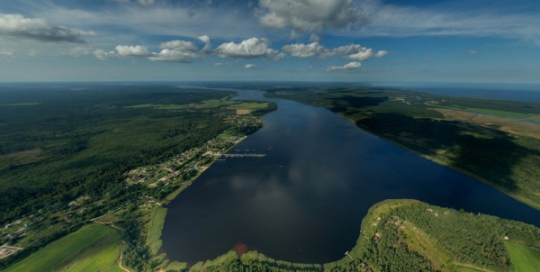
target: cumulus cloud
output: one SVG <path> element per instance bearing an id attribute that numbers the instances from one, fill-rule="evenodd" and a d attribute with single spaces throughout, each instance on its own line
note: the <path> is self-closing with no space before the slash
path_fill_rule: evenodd
<path id="1" fill-rule="evenodd" d="M 50 25 L 44 20 L 37 18 L 27 18 L 18 14 L 0 14 L 0 36 L 5 36 L 15 38 L 26 39 L 45 42 L 61 42 L 82 43 L 86 43 L 85 36 L 92 36 L 96 34 L 91 31 L 86 31 L 58 26 Z"/>
<path id="2" fill-rule="evenodd" d="M 380 58 L 386 55 L 388 52 L 383 50 L 376 52 L 373 49 L 364 47 L 360 45 L 356 44 L 352 44 L 352 45 L 341 46 L 337 48 L 334 49 L 334 52 L 338 53 L 342 53 L 344 54 L 344 58 L 349 59 L 360 61 L 363 61 L 368 59 L 372 57 L 375 57 Z"/>
<path id="3" fill-rule="evenodd" d="M 190 63 L 197 59 L 201 58 L 201 54 L 203 50 L 209 50 L 210 39 L 206 36 L 202 36 L 198 38 L 204 42 L 206 42 L 204 48 L 199 52 L 197 47 L 192 42 L 180 40 L 174 40 L 162 43 L 158 46 L 162 49 L 160 52 L 152 52 L 144 46 L 138 45 L 133 46 L 121 45 L 116 46 L 114 51 L 106 51 L 99 49 L 94 51 L 94 55 L 101 60 L 114 59 L 118 59 L 126 57 L 141 57 L 146 58 L 151 61 L 162 62 L 167 62 Z"/>
<path id="4" fill-rule="evenodd" d="M 361 63 L 359 62 L 351 62 L 343 66 L 331 66 L 327 68 L 327 71 L 340 71 L 355 70 L 360 68 L 361 67 Z"/>
<path id="5" fill-rule="evenodd" d="M 293 32 L 322 31 L 324 27 L 341 28 L 356 29 L 367 23 L 367 19 L 360 8 L 356 6 L 353 0 L 259 0 L 259 7 L 261 8 L 260 15 L 260 21 L 263 26 L 276 29 L 291 28 Z"/>
<path id="6" fill-rule="evenodd" d="M 167 49 L 163 49 L 162 51 L 158 53 L 154 53 L 153 56 L 149 57 L 150 61 L 169 62 L 190 63 L 199 58 L 200 58 L 200 55 L 196 53 L 190 52 L 184 52 L 176 50 Z"/>
<path id="7" fill-rule="evenodd" d="M 161 52 L 152 52 L 144 46 L 140 45 L 129 46 L 127 45 L 117 45 L 113 51 L 107 51 L 100 49 L 93 51 L 94 56 L 100 60 L 115 59 L 119 59 L 127 57 L 141 57 L 146 58 L 152 61 L 171 62 L 190 63 L 208 54 L 213 54 L 223 58 L 241 58 L 248 59 L 262 57 L 277 60 L 281 58 L 286 57 L 285 53 L 269 48 L 270 42 L 266 39 L 253 38 L 237 43 L 231 42 L 222 44 L 212 52 L 211 49 L 210 38 L 206 35 L 198 37 L 199 40 L 205 43 L 204 47 L 200 50 L 190 41 L 176 40 L 160 43 Z M 224 63 L 216 63 L 215 66 L 224 65 Z"/>
<path id="8" fill-rule="evenodd" d="M 99 60 L 117 59 L 125 57 L 148 57 L 152 56 L 152 52 L 151 54 L 146 47 L 138 45 L 134 46 L 120 45 L 116 46 L 114 51 L 107 51 L 100 49 L 98 49 L 93 52 L 96 58 L 101 59 Z"/>
<path id="9" fill-rule="evenodd" d="M 134 46 L 130 46 L 120 45 L 115 47 L 115 49 L 118 55 L 122 57 L 126 57 L 130 56 L 137 57 L 147 57 L 151 55 L 147 48 L 143 46 L 138 45 Z"/>
<path id="10" fill-rule="evenodd" d="M 282 49 L 289 54 L 294 57 L 304 58 L 313 57 L 326 57 L 332 55 L 333 53 L 317 42 L 315 42 L 308 44 L 302 44 L 298 43 L 289 45 L 285 45 Z"/>
<path id="11" fill-rule="evenodd" d="M 224 43 L 217 47 L 215 51 L 216 55 L 223 58 L 247 58 L 245 59 L 262 57 L 273 58 L 279 58 L 284 56 L 276 50 L 268 48 L 270 44 L 269 40 L 262 38 L 263 39 L 255 38 L 251 38 L 238 43 L 231 42 L 227 43 Z"/>
<path id="12" fill-rule="evenodd" d="M 247 69 L 252 69 L 257 68 L 257 65 L 253 64 L 246 64 L 245 67 Z"/>
<path id="13" fill-rule="evenodd" d="M 173 41 L 172 41 L 161 43 L 159 47 L 162 49 L 169 49 L 181 51 L 190 52 L 194 52 L 198 50 L 198 49 L 192 42 L 179 40 L 175 40 Z"/>
<path id="14" fill-rule="evenodd" d="M 358 44 L 354 44 L 343 46 L 338 47 L 333 49 L 328 49 L 321 45 L 317 41 L 309 44 L 302 44 L 300 43 L 288 45 L 283 46 L 283 51 L 289 53 L 293 57 L 305 58 L 312 57 L 325 58 L 332 57 L 337 55 L 341 55 L 344 59 L 350 59 L 358 61 L 363 61 L 368 59 L 374 57 L 380 58 L 384 56 L 389 53 L 387 51 L 383 50 L 377 52 L 370 48 L 364 47 Z"/>

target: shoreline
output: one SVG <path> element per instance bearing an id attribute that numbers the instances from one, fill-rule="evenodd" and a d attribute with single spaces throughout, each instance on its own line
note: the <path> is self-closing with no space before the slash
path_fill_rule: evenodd
<path id="1" fill-rule="evenodd" d="M 202 169 L 188 182 L 186 186 L 182 186 L 165 197 L 165 201 L 162 202 L 163 205 L 169 204 L 172 201 L 184 190 L 190 186 L 194 182 L 206 171 L 222 156 L 228 152 L 239 144 L 247 138 L 248 138 L 248 135 L 247 135 L 236 141 L 235 142 L 232 146 L 224 151 L 222 155 L 218 156 L 213 156 L 212 160 Z"/>
<path id="2" fill-rule="evenodd" d="M 408 148 L 393 140 L 385 137 L 376 133 L 372 131 L 367 128 L 359 126 L 355 121 L 342 115 L 341 113 L 337 113 L 343 118 L 353 123 L 357 127 L 370 134 L 380 139 L 388 142 L 396 146 L 430 161 L 442 166 L 449 168 L 454 171 L 468 176 L 505 194 L 520 202 L 529 206 L 535 209 L 540 210 L 540 204 L 532 201 L 527 198 L 521 196 L 505 189 L 504 188 L 493 183 L 488 180 L 464 170 L 432 157 L 427 155 L 424 155 L 412 149 Z"/>

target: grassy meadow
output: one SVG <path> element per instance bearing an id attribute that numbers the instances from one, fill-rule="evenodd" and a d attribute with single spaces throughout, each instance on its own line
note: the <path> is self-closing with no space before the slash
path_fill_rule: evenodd
<path id="1" fill-rule="evenodd" d="M 122 271 L 118 266 L 121 250 L 120 239 L 117 231 L 107 227 L 96 225 L 88 225 L 79 230 L 51 243 L 28 257 L 4 270 L 6 272 L 30 272 L 34 271 L 38 272 L 53 271 L 107 271 L 111 272 Z"/>
<path id="2" fill-rule="evenodd" d="M 506 245 L 510 255 L 511 261 L 515 268 L 515 272 L 520 272 L 537 271 L 540 267 L 540 249 L 536 248 L 532 248 L 526 245 L 523 245 L 518 243 L 514 243 L 508 242 Z"/>

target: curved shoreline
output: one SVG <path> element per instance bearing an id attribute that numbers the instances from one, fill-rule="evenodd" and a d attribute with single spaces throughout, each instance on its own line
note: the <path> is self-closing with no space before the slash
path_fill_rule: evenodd
<path id="1" fill-rule="evenodd" d="M 501 192 L 509 196 L 518 201 L 538 210 L 540 210 L 540 204 L 533 202 L 529 199 L 513 193 L 506 189 L 493 183 L 486 179 L 454 166 L 439 160 L 430 156 L 424 155 L 397 142 L 391 139 L 387 138 L 372 131 L 365 127 L 358 126 L 354 121 L 339 114 L 339 115 L 355 124 L 359 128 L 374 136 L 379 138 L 401 148 L 421 157 L 442 166 L 444 166 L 455 171 L 468 176 Z"/>

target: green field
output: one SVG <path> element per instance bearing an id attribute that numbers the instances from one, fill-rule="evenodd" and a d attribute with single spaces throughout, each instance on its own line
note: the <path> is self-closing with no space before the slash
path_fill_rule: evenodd
<path id="1" fill-rule="evenodd" d="M 510 118 L 523 119 L 531 119 L 538 118 L 538 115 L 532 114 L 505 111 L 481 108 L 467 107 L 447 107 L 451 109 L 452 109 L 465 111 L 475 113 L 500 117 Z"/>
<path id="2" fill-rule="evenodd" d="M 455 268 L 457 268 L 457 271 L 462 272 L 479 272 L 490 271 L 488 270 L 483 270 L 470 267 L 464 266 L 459 266 L 459 265 Z"/>
<path id="3" fill-rule="evenodd" d="M 540 268 L 540 250 L 532 248 L 528 246 L 516 243 L 506 243 L 507 250 L 509 251 L 511 261 L 514 266 L 516 271 L 519 272 L 538 271 Z"/>
<path id="4" fill-rule="evenodd" d="M 268 106 L 267 103 L 263 103 L 247 102 L 243 102 L 245 103 L 241 103 L 233 105 L 232 107 L 236 109 L 263 109 L 267 107 Z"/>
<path id="5" fill-rule="evenodd" d="M 167 212 L 167 209 L 159 207 L 155 207 L 150 214 L 151 218 L 147 225 L 148 235 L 148 244 L 150 248 L 152 255 L 156 255 L 161 247 L 162 244 L 161 235 Z"/>
<path id="6" fill-rule="evenodd" d="M 112 271 L 110 272 L 122 271 L 118 266 L 118 262 L 120 255 L 120 242 L 119 237 L 116 231 L 106 227 L 95 225 L 88 225 L 75 232 L 64 237 L 48 245 L 21 261 L 6 269 L 5 272 L 13 272 L 18 271 L 25 272 L 40 271 L 38 272 L 51 271 Z"/>

